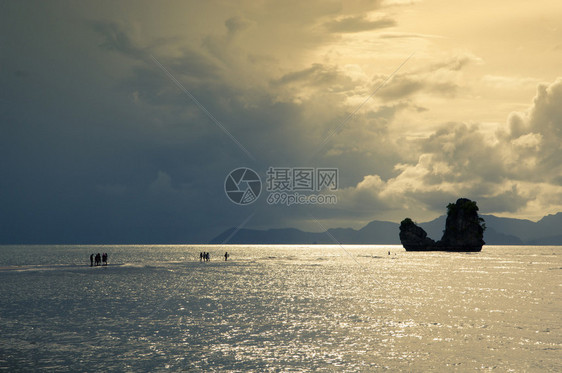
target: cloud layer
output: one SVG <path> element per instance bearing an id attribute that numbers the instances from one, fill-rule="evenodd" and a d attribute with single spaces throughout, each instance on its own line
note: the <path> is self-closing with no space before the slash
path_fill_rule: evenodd
<path id="1" fill-rule="evenodd" d="M 156 7 L 152 2 L 83 4 L 70 7 L 64 2 L 41 3 L 31 8 L 19 3 L 6 3 L 2 18 L 3 63 L 0 77 L 2 84 L 0 154 L 1 191 L 0 242 L 204 242 L 227 228 L 241 224 L 259 228 L 288 226 L 319 230 L 316 219 L 326 226 L 359 226 L 372 219 L 397 221 L 408 215 L 420 221 L 442 214 L 445 205 L 461 195 L 477 200 L 484 212 L 531 218 L 562 210 L 561 125 L 562 82 L 551 74 L 544 80 L 530 75 L 524 66 L 516 72 L 502 70 L 508 63 L 456 35 L 454 29 L 435 29 L 430 5 L 415 2 L 345 1 L 175 2 Z M 245 208 L 229 202 L 223 190 L 224 178 L 232 169 L 248 165 L 264 176 L 268 166 L 338 167 L 341 187 L 337 206 L 269 206 L 263 199 Z M 425 17 L 408 18 L 425 10 Z M 464 47 L 450 47 L 451 40 Z"/>
<path id="2" fill-rule="evenodd" d="M 419 155 L 416 161 L 395 164 L 396 176 L 383 180 L 376 174 L 367 176 L 355 186 L 342 191 L 341 201 L 356 201 L 357 205 L 384 203 L 389 208 L 393 206 L 405 206 L 415 215 L 417 209 L 434 210 L 461 195 L 468 196 L 479 201 L 485 213 L 523 213 L 534 216 L 541 216 L 546 212 L 561 211 L 562 186 L 561 182 L 562 168 L 560 161 L 562 117 L 560 107 L 562 100 L 562 78 L 550 84 L 540 84 L 531 106 L 524 112 L 514 112 L 510 114 L 504 126 L 499 127 L 495 133 L 485 132 L 479 124 L 447 123 L 426 138 L 408 142 L 405 138 L 403 146 Z"/>

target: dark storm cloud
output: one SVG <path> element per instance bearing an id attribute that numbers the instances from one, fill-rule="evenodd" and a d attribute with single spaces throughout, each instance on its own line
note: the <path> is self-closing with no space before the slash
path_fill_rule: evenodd
<path id="1" fill-rule="evenodd" d="M 261 92 L 259 103 L 254 109 L 248 109 L 243 101 L 239 101 L 242 92 L 223 84 L 218 86 L 211 84 L 210 80 L 200 79 L 204 84 L 197 84 L 189 86 L 200 100 L 217 116 L 229 119 L 223 120 L 226 126 L 237 129 L 232 132 L 244 142 L 249 149 L 259 155 L 260 160 L 267 164 L 299 165 L 299 160 L 309 158 L 314 151 L 314 144 L 320 144 L 327 131 L 307 133 L 306 129 L 316 128 L 315 122 L 327 129 L 337 126 L 339 120 L 344 119 L 346 107 L 341 100 L 332 102 L 332 117 L 328 116 L 328 123 L 321 117 L 309 117 L 306 111 L 308 107 L 322 107 L 335 98 L 317 91 L 309 98 L 300 103 L 287 102 L 283 103 L 275 103 L 275 96 L 270 96 L 268 92 Z M 382 175 L 391 175 L 393 164 L 400 159 L 391 142 L 386 141 L 386 127 L 392 120 L 397 111 L 410 109 L 413 105 L 403 102 L 395 105 L 387 105 L 374 112 L 356 116 L 345 133 L 340 135 L 331 150 L 324 155 L 327 165 L 339 167 L 344 175 L 342 185 L 350 185 L 360 180 L 364 172 L 376 172 Z M 334 67 L 315 64 L 309 68 L 289 73 L 272 82 L 273 86 L 297 85 L 310 89 L 327 89 L 332 92 L 336 86 L 345 90 L 354 89 L 357 85 L 348 76 Z M 158 81 L 158 75 L 151 72 L 149 64 L 146 68 L 137 68 L 135 76 L 129 84 L 146 81 L 148 76 L 153 84 L 148 85 L 148 92 L 157 92 L 158 96 L 149 100 L 152 104 L 170 106 L 174 111 L 181 102 L 177 100 L 181 95 L 174 97 L 174 91 L 166 80 Z M 295 217 L 302 218 L 301 209 L 270 209 L 260 216 L 260 221 L 277 221 L 279 225 L 285 220 L 289 222 Z M 182 56 L 164 59 L 163 63 L 180 76 L 183 70 L 180 61 L 192 59 Z M 351 216 L 352 211 L 323 210 L 323 214 L 338 216 Z M 364 213 L 372 213 L 373 209 L 382 208 L 385 204 L 378 206 L 372 206 Z M 192 74 L 184 74 L 188 81 L 193 82 Z M 226 106 L 214 106 L 218 102 L 229 102 Z M 229 213 L 224 213 L 225 220 L 230 220 Z M 351 148 L 337 144 L 353 144 Z M 240 132 L 244 128 L 248 128 L 251 132 Z M 203 117 L 195 113 L 203 121 L 207 120 Z M 374 163 L 368 159 L 379 159 Z M 151 97 L 149 93 L 142 97 Z M 206 76 L 198 73 L 197 77 Z"/>
<path id="2" fill-rule="evenodd" d="M 121 27 L 118 24 L 110 22 L 93 22 L 92 25 L 93 29 L 104 37 L 104 41 L 99 46 L 108 50 L 119 52 L 134 58 L 143 59 L 147 58 L 148 56 L 146 49 L 134 42 L 128 33 Z"/>
<path id="3" fill-rule="evenodd" d="M 161 58 L 153 49 L 165 47 L 167 43 L 171 42 L 175 38 L 163 39 L 159 39 L 157 43 L 153 43 L 147 46 L 142 46 L 134 40 L 124 26 L 110 22 L 92 22 L 92 29 L 101 36 L 103 40 L 99 45 L 101 48 L 133 58 L 139 62 L 144 62 L 151 69 L 155 66 L 154 62 L 151 58 L 152 53 Z M 180 56 L 169 60 L 164 60 L 167 66 L 179 75 L 191 77 L 198 79 L 207 79 L 218 76 L 217 71 L 220 68 L 215 60 L 201 52 L 187 47 L 183 47 Z"/>
<path id="4" fill-rule="evenodd" d="M 18 78 L 19 73 L 2 80 L 12 103 L 8 111 L 3 111 L 1 147 L 2 165 L 0 235 L 2 242 L 59 243 L 94 242 L 178 242 L 205 240 L 220 232 L 213 222 L 230 225 L 238 221 L 239 211 L 224 209 L 221 214 L 215 214 L 227 204 L 222 187 L 227 171 L 245 161 L 238 148 L 196 108 L 148 58 L 152 48 L 135 41 L 126 28 L 111 22 L 86 23 L 67 37 L 67 43 L 51 44 L 49 33 L 39 34 L 32 43 L 24 38 L 26 47 L 13 49 L 7 61 L 14 71 L 31 70 L 25 79 Z M 217 77 L 217 66 L 200 54 L 185 47 L 181 58 L 162 60 L 182 72 L 178 77 L 193 76 L 197 78 L 186 81 L 200 88 Z M 197 90 L 200 96 L 213 103 L 213 84 L 208 90 Z M 87 48 L 79 46 L 68 47 L 74 43 L 88 42 Z M 48 17 L 35 24 L 50 23 Z M 64 28 L 64 18 L 58 27 Z M 32 48 L 44 45 L 51 48 Z"/>
<path id="5" fill-rule="evenodd" d="M 180 55 L 173 58 L 165 57 L 161 58 L 164 65 L 168 66 L 210 112 L 221 120 L 248 149 L 258 155 L 261 164 L 291 165 L 299 164 L 298 160 L 310 151 L 308 144 L 322 141 L 309 136 L 304 129 L 303 115 L 309 102 L 300 103 L 276 102 L 275 97 L 266 92 L 259 92 L 258 99 L 254 99 L 252 107 L 248 108 L 244 96 L 257 96 L 250 90 L 236 88 L 220 82 L 216 77 L 228 71 L 220 70 L 215 75 L 193 71 L 188 64 L 193 63 L 189 55 Z M 229 163 L 210 150 L 219 145 L 211 142 L 221 138 L 220 149 L 230 148 L 230 154 L 236 153 L 236 147 L 228 142 L 228 138 L 198 110 L 193 111 L 193 104 L 162 74 L 153 65 L 146 64 L 133 68 L 133 74 L 124 86 L 133 88 L 140 94 L 136 97 L 151 105 L 153 111 L 146 112 L 145 121 L 154 116 L 155 121 L 159 119 L 164 123 L 174 117 L 182 117 L 182 110 L 186 119 L 185 127 L 192 127 L 197 136 L 192 139 L 182 137 L 182 130 L 171 128 L 166 124 L 162 127 L 173 131 L 170 137 L 177 137 L 178 143 L 184 138 L 184 145 L 204 153 L 211 152 L 212 156 L 200 165 L 207 165 L 215 159 L 218 165 L 231 163 L 230 169 L 239 166 L 244 157 L 231 158 Z M 183 205 L 192 212 L 193 206 L 188 206 L 187 192 L 177 180 L 183 176 L 170 157 L 165 157 L 156 166 L 153 175 L 154 179 L 146 184 L 150 197 L 147 201 L 158 200 L 152 206 L 156 209 L 169 205 L 167 201 L 176 200 L 176 205 Z M 200 206 L 205 206 L 202 221 L 213 211 L 221 211 L 211 215 L 214 223 L 220 226 L 242 220 L 239 216 L 247 212 L 235 206 L 230 206 L 222 190 L 223 179 L 230 167 L 223 167 L 217 177 L 212 179 L 214 193 L 205 199 L 199 198 Z M 306 84 L 325 87 L 342 80 L 349 85 L 349 79 L 334 69 L 318 65 L 312 70 L 285 80 L 285 83 L 301 81 Z M 294 216 L 303 216 L 299 209 L 270 209 L 260 214 L 259 223 L 274 222 L 279 223 L 294 221 Z M 160 125 L 152 136 L 154 140 L 160 140 L 163 136 Z M 122 191 L 122 187 L 112 188 L 101 187 L 105 192 Z M 205 190 L 204 185 L 194 185 L 193 191 Z M 190 168 L 197 167 L 193 160 L 189 158 Z M 168 147 L 163 152 L 162 157 L 173 150 Z M 150 134 L 151 130 L 149 125 L 143 130 Z M 209 70 L 213 69 L 213 64 L 206 64 Z M 209 136 L 209 142 L 205 142 L 206 132 Z M 259 173 L 261 165 L 254 165 Z M 323 98 L 314 97 L 319 103 Z M 154 156 L 149 156 L 150 161 L 154 162 Z M 210 135 L 214 130 L 216 138 Z M 310 118 L 305 124 L 311 125 Z M 342 107 L 341 101 L 337 106 Z"/>

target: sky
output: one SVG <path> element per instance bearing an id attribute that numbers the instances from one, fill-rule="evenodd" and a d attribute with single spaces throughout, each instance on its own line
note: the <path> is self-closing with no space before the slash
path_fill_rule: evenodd
<path id="1" fill-rule="evenodd" d="M 562 1 L 443 1 L 431 0 L 285 1 L 256 0 L 252 1 L 184 1 L 0 2 L 0 243 L 204 243 L 231 226 L 261 229 L 291 227 L 317 232 L 332 227 L 360 228 L 371 220 L 400 221 L 407 216 L 421 223 L 444 214 L 446 205 L 460 197 L 476 200 L 482 214 L 534 220 L 562 210 Z M 287 206 L 267 203 L 266 179 L 268 168 L 330 168 L 338 170 L 337 203 Z M 256 171 L 262 179 L 263 192 L 253 204 L 236 205 L 225 194 L 225 179 L 231 171 L 244 166 Z"/>

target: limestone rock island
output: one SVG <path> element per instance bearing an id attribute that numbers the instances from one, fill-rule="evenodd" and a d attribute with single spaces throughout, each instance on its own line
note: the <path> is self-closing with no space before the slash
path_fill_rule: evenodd
<path id="1" fill-rule="evenodd" d="M 402 244 L 407 251 L 445 251 L 468 252 L 477 252 L 481 251 L 484 244 L 483 235 L 485 228 L 484 220 L 477 215 L 478 208 L 475 201 L 464 198 L 459 198 L 454 204 L 450 203 L 447 207 L 448 211 L 447 214 L 445 231 L 441 240 L 436 242 L 432 239 L 428 237 L 426 232 L 409 218 L 404 219 L 401 223 L 399 236 Z"/>

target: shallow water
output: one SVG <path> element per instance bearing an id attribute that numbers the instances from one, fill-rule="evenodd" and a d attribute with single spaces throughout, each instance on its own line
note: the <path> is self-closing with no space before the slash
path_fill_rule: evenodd
<path id="1" fill-rule="evenodd" d="M 0 246 L 0 368 L 11 370 L 132 371 L 334 371 L 492 369 L 503 371 L 560 371 L 562 367 L 562 247 L 485 246 L 481 253 L 406 252 L 399 246 L 198 246 Z M 108 267 L 89 267 L 89 253 L 109 252 Z M 211 251 L 211 262 L 199 263 L 199 251 Z M 227 263 L 222 256 L 226 250 L 232 255 Z"/>

